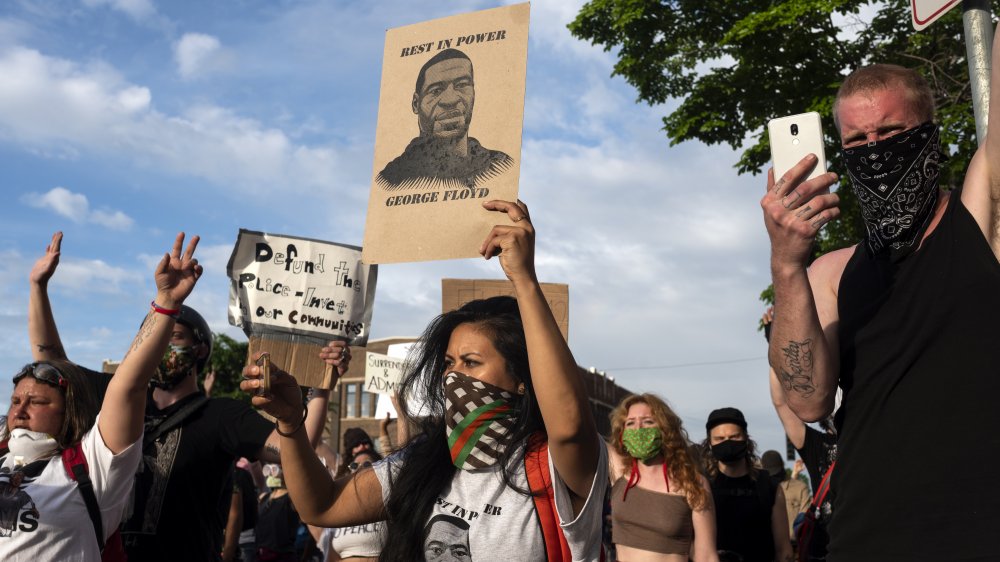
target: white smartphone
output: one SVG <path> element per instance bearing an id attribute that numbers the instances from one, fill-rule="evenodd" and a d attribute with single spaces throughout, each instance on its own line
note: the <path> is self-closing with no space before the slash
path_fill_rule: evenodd
<path id="1" fill-rule="evenodd" d="M 775 181 L 782 177 L 788 170 L 796 165 L 807 155 L 811 153 L 817 156 L 818 162 L 806 179 L 810 179 L 827 172 L 822 126 L 820 117 L 817 112 L 809 112 L 773 119 L 768 124 L 768 129 Z"/>

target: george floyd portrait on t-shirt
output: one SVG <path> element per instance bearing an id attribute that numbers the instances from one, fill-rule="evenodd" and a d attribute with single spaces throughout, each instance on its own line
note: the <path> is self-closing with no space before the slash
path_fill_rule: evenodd
<path id="1" fill-rule="evenodd" d="M 464 519 L 443 514 L 438 514 L 430 519 L 425 528 L 424 554 L 427 562 L 468 562 L 473 560 L 470 549 L 469 540 L 469 525 Z"/>
<path id="2" fill-rule="evenodd" d="M 419 135 L 411 140 L 402 154 L 387 164 L 377 176 L 376 181 L 387 190 L 427 187 L 442 184 L 470 188 L 509 169 L 515 161 L 504 152 L 486 148 L 475 138 L 469 136 L 476 96 L 474 65 L 468 55 L 461 50 L 450 48 L 438 52 L 421 67 L 416 78 L 411 108 L 416 117 Z"/>

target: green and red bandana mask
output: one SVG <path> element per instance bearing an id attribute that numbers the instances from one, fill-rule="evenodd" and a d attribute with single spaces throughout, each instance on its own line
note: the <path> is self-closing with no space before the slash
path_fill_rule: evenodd
<path id="1" fill-rule="evenodd" d="M 517 411 L 511 403 L 513 395 L 503 389 L 458 372 L 448 372 L 444 379 L 446 422 L 448 430 L 448 444 L 453 464 L 464 471 L 493 467 L 499 462 L 509 442 L 516 420 Z"/>
<path id="2" fill-rule="evenodd" d="M 183 346 L 171 344 L 165 351 L 157 370 L 150 382 L 152 386 L 167 390 L 171 389 L 193 372 L 198 360 L 195 346 Z"/>
<path id="3" fill-rule="evenodd" d="M 645 461 L 654 457 L 660 453 L 662 445 L 662 431 L 657 427 L 645 427 L 641 428 L 632 428 L 624 429 L 622 435 L 622 444 L 628 454 L 632 457 L 640 461 Z"/>

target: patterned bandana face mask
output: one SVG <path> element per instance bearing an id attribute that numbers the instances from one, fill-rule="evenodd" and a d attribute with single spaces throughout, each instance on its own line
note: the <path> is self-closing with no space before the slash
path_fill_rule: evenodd
<path id="1" fill-rule="evenodd" d="M 197 359 L 195 346 L 182 346 L 170 344 L 165 353 L 150 383 L 153 387 L 169 390 L 191 373 L 197 363 Z"/>
<path id="2" fill-rule="evenodd" d="M 457 372 L 448 372 L 444 379 L 445 401 L 446 410 L 445 415 L 448 432 L 448 444 L 454 465 L 464 471 L 491 467 L 498 463 L 509 442 L 509 438 L 516 423 L 517 412 L 511 404 L 512 394 L 497 387 Z"/>
<path id="3" fill-rule="evenodd" d="M 622 439 L 622 443 L 627 453 L 632 457 L 640 461 L 645 461 L 656 456 L 661 451 L 662 441 L 662 433 L 658 427 L 645 427 L 643 428 L 628 428 L 623 430 Z"/>
<path id="4" fill-rule="evenodd" d="M 894 262 L 898 262 L 917 248 L 932 216 L 938 198 L 939 164 L 941 158 L 939 129 L 934 123 L 927 123 L 883 140 L 845 149 L 844 156 L 854 191 L 858 199 L 867 232 L 867 248 L 871 256 L 887 255 Z"/>

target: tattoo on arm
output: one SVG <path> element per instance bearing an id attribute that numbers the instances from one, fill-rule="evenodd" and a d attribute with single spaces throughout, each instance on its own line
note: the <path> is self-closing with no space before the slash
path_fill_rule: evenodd
<path id="1" fill-rule="evenodd" d="M 280 450 L 279 446 L 271 443 L 267 443 L 264 447 L 265 452 L 268 454 L 273 455 L 273 458 L 280 459 Z"/>
<path id="2" fill-rule="evenodd" d="M 795 392 L 808 399 L 816 390 L 814 383 L 814 369 L 813 354 L 811 348 L 811 340 L 807 339 L 801 342 L 789 341 L 788 346 L 782 349 L 784 360 L 779 375 L 779 379 L 786 392 Z"/>
<path id="3" fill-rule="evenodd" d="M 135 350 L 151 335 L 157 320 L 157 315 L 151 311 L 147 315 L 142 324 L 133 342 L 125 356 L 126 357 Z"/>

